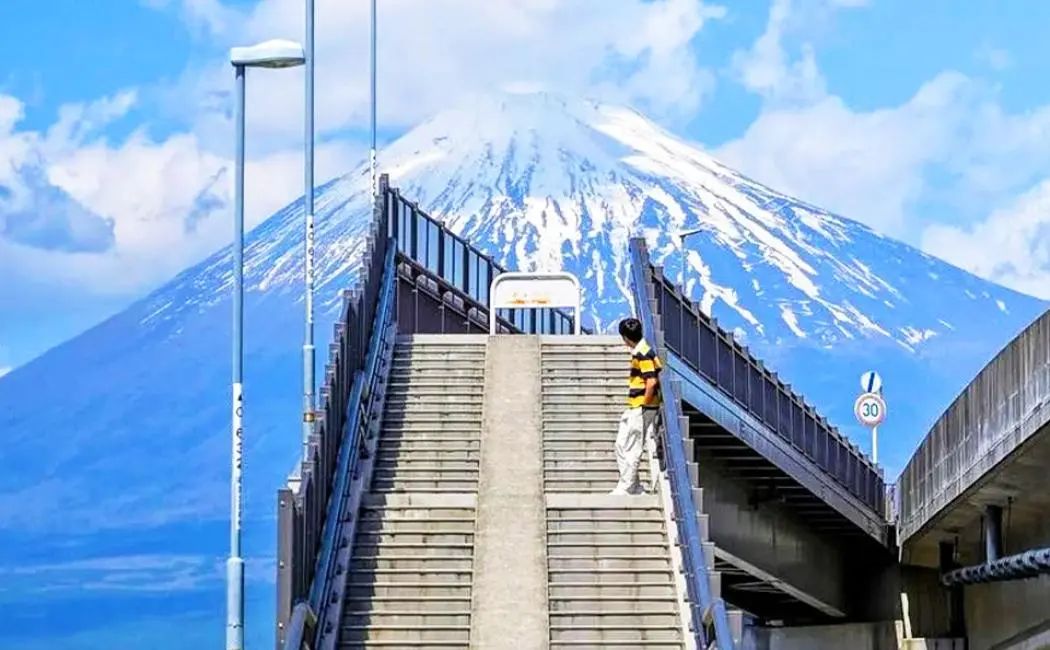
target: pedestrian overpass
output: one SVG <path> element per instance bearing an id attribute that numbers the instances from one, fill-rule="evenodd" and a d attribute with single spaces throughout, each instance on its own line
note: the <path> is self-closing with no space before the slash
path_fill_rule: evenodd
<path id="1" fill-rule="evenodd" d="M 618 338 L 574 331 L 577 314 L 559 308 L 491 309 L 490 286 L 506 270 L 399 194 L 383 176 L 359 284 L 345 292 L 324 378 L 316 427 L 303 458 L 278 494 L 277 648 L 767 648 L 772 638 L 804 645 L 778 647 L 842 647 L 816 643 L 812 630 L 842 629 L 872 639 L 877 626 L 893 619 L 895 557 L 881 472 L 792 388 L 690 301 L 651 264 L 643 240 L 631 241 L 633 301 L 647 336 L 666 360 L 663 432 L 657 449 L 643 463 L 643 477 L 657 485 L 652 495 L 609 497 L 617 473 L 612 444 L 625 393 L 626 351 Z"/>

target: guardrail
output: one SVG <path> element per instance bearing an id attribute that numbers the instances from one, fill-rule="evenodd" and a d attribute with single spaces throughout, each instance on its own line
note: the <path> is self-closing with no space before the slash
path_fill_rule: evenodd
<path id="1" fill-rule="evenodd" d="M 679 533 L 693 630 L 698 648 L 707 650 L 712 644 L 720 650 L 733 650 L 734 643 L 724 601 L 712 595 L 709 576 L 688 469 L 684 442 L 688 423 L 687 417 L 682 414 L 677 385 L 671 382 L 670 391 L 666 390 L 662 408 L 663 421 L 662 436 L 675 519 Z M 659 353 L 663 349 L 665 340 L 656 308 L 657 302 L 652 270 L 643 239 L 634 239 L 630 243 L 632 288 L 635 307 L 645 335 Z"/>
<path id="2" fill-rule="evenodd" d="M 392 315 L 395 248 L 389 245 L 388 221 L 383 218 L 387 193 L 383 192 L 375 208 L 360 276 L 355 288 L 344 292 L 341 314 L 334 328 L 335 340 L 330 346 L 324 381 L 319 395 L 321 408 L 315 419 L 315 432 L 311 435 L 303 457 L 283 488 L 278 491 L 277 608 L 277 648 L 285 648 L 293 605 L 307 599 L 314 612 L 322 613 L 321 600 L 330 579 L 335 530 L 338 519 L 331 514 L 341 511 L 343 493 L 341 480 L 354 465 L 360 438 L 360 421 L 372 397 L 369 387 L 376 381 L 377 346 Z"/>
<path id="3" fill-rule="evenodd" d="M 656 303 L 655 313 L 662 323 L 667 348 L 730 399 L 761 422 L 872 510 L 881 516 L 886 512 L 884 479 L 875 464 L 788 385 L 717 324 L 717 320 L 706 315 L 655 267 L 649 266 Z"/>
<path id="4" fill-rule="evenodd" d="M 494 278 L 507 270 L 452 231 L 440 221 L 424 212 L 414 203 L 402 197 L 398 189 L 389 187 L 387 175 L 383 175 L 380 182 L 386 196 L 386 216 L 389 231 L 397 243 L 398 251 L 417 268 L 438 279 L 469 305 L 483 310 L 487 318 L 490 288 Z M 518 309 L 496 310 L 501 324 L 519 333 L 540 334 L 571 334 L 574 330 L 574 317 L 559 309 Z"/>

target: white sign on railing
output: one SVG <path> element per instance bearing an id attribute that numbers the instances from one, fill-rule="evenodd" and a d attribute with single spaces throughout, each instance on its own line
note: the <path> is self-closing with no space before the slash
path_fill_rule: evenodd
<path id="1" fill-rule="evenodd" d="M 497 330 L 497 309 L 557 308 L 573 308 L 574 332 L 578 336 L 581 332 L 580 316 L 581 298 L 579 282 L 575 276 L 566 272 L 544 273 L 506 272 L 495 277 L 489 291 L 490 325 L 490 333 L 495 334 Z"/>

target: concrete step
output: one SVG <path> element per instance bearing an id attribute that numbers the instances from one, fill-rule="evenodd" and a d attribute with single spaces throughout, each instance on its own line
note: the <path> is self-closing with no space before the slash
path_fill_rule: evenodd
<path id="1" fill-rule="evenodd" d="M 649 556 L 635 554 L 627 555 L 604 553 L 600 556 L 582 549 L 577 548 L 575 553 L 564 553 L 548 556 L 549 573 L 553 574 L 562 570 L 606 569 L 613 570 L 648 572 L 655 571 L 670 571 L 672 568 L 666 547 L 662 547 L 664 551 L 663 555 Z"/>
<path id="2" fill-rule="evenodd" d="M 400 436 L 396 435 L 385 435 L 380 438 L 377 450 L 378 454 L 404 453 L 409 454 L 444 454 L 457 452 L 477 454 L 480 448 L 480 437 L 476 435 L 464 435 L 462 431 L 457 437 L 456 432 L 442 433 L 441 434 Z"/>
<path id="3" fill-rule="evenodd" d="M 419 600 L 425 598 L 435 600 L 460 602 L 469 601 L 471 586 L 469 582 L 452 585 L 442 585 L 422 583 L 386 583 L 378 585 L 368 582 L 348 584 L 348 597 L 353 599 L 389 602 L 398 602 L 402 600 Z"/>
<path id="4" fill-rule="evenodd" d="M 379 545 L 394 544 L 443 545 L 452 544 L 471 544 L 474 539 L 474 531 L 446 531 L 418 529 L 408 530 L 401 529 L 386 531 L 361 531 L 356 534 L 356 543 L 364 547 L 370 547 Z"/>
<path id="5" fill-rule="evenodd" d="M 433 544 L 402 542 L 387 542 L 380 544 L 366 543 L 356 543 L 353 552 L 354 560 L 415 559 L 450 559 L 471 558 L 473 553 L 473 542 L 468 542 Z"/>
<path id="6" fill-rule="evenodd" d="M 651 609 L 627 607 L 623 609 L 604 607 L 597 611 L 586 608 L 571 608 L 549 612 L 550 626 L 557 628 L 592 628 L 613 625 L 627 626 L 632 625 L 658 626 L 674 629 L 680 622 L 673 602 L 669 602 L 670 606 L 660 609 Z"/>
<path id="7" fill-rule="evenodd" d="M 422 572 L 446 572 L 450 571 L 465 572 L 472 571 L 473 560 L 471 555 L 460 554 L 454 555 L 436 553 L 430 556 L 408 555 L 391 552 L 382 556 L 372 555 L 355 555 L 352 559 L 350 571 L 355 572 L 415 571 Z"/>
<path id="8" fill-rule="evenodd" d="M 662 530 L 647 532 L 643 532 L 632 530 L 617 532 L 591 530 L 586 532 L 580 531 L 569 532 L 553 531 L 548 533 L 548 539 L 551 543 L 562 544 L 587 545 L 632 544 L 643 544 L 657 546 L 661 544 L 666 544 L 666 535 Z"/>
<path id="9" fill-rule="evenodd" d="M 597 559 L 610 557 L 653 558 L 661 552 L 668 553 L 667 541 L 651 542 L 620 542 L 612 540 L 608 541 L 602 540 L 583 542 L 564 542 L 547 540 L 547 553 L 551 559 L 588 553 Z"/>
<path id="10" fill-rule="evenodd" d="M 597 567 L 587 567 L 589 568 L 571 569 L 561 568 L 549 574 L 549 586 L 554 586 L 560 584 L 585 584 L 597 586 L 603 584 L 614 584 L 632 582 L 671 583 L 673 576 L 672 568 L 646 570 Z"/>
<path id="11" fill-rule="evenodd" d="M 565 432 L 565 435 L 553 435 L 549 432 L 544 435 L 544 449 L 545 457 L 556 457 L 563 454 L 598 453 L 610 453 L 614 455 L 615 434 L 606 433 L 601 436 L 585 436 L 578 432 Z"/>
<path id="12" fill-rule="evenodd" d="M 561 418 L 551 418 L 544 421 L 543 426 L 543 433 L 545 438 L 575 433 L 585 438 L 592 437 L 599 432 L 614 439 L 618 430 L 619 418 L 589 418 L 576 421 L 563 417 Z"/>
<path id="13" fill-rule="evenodd" d="M 458 402 L 451 402 L 441 404 L 426 402 L 422 403 L 394 405 L 387 408 L 383 415 L 384 423 L 389 422 L 393 424 L 404 421 L 430 421 L 435 420 L 460 422 L 465 421 L 480 421 L 481 415 L 480 404 L 474 404 Z"/>
<path id="14" fill-rule="evenodd" d="M 377 450 L 376 459 L 377 464 L 400 462 L 409 462 L 417 464 L 455 462 L 463 463 L 470 462 L 476 465 L 478 461 L 480 450 L 476 448 L 450 445 L 446 448 L 431 450 L 415 450 L 403 451 L 399 446 L 389 443 L 386 447 Z"/>
<path id="15" fill-rule="evenodd" d="M 374 467 L 376 472 L 382 472 L 392 474 L 402 471 L 415 472 L 445 472 L 456 471 L 477 473 L 478 469 L 478 459 L 451 459 L 434 456 L 427 458 L 422 458 L 414 454 L 405 454 L 394 456 L 388 454 L 383 457 L 377 457 Z"/>
<path id="16" fill-rule="evenodd" d="M 391 584 L 403 583 L 415 585 L 421 589 L 433 585 L 438 587 L 472 583 L 473 575 L 472 571 L 465 571 L 457 569 L 446 569 L 434 568 L 429 570 L 413 569 L 374 569 L 353 571 L 349 576 L 349 581 L 354 583 Z"/>
<path id="17" fill-rule="evenodd" d="M 470 614 L 469 610 L 461 612 L 423 612 L 409 608 L 401 609 L 402 605 L 398 602 L 399 608 L 387 610 L 351 611 L 344 612 L 344 628 L 370 627 L 375 628 L 427 627 L 444 628 L 452 626 L 469 626 L 470 620 Z"/>
<path id="18" fill-rule="evenodd" d="M 600 605 L 606 601 L 634 601 L 638 599 L 650 599 L 674 601 L 677 596 L 673 581 L 665 577 L 656 580 L 645 582 L 638 579 L 631 579 L 620 583 L 608 582 L 603 583 L 555 581 L 549 583 L 549 590 L 551 601 L 559 600 L 586 601 Z"/>
<path id="19" fill-rule="evenodd" d="M 637 648 L 639 643 L 660 642 L 681 643 L 681 629 L 676 626 L 666 626 L 644 623 L 636 623 L 624 625 L 599 624 L 582 627 L 554 624 L 550 626 L 552 645 L 572 641 L 594 644 L 602 642 L 630 643 L 632 647 Z"/>
<path id="20" fill-rule="evenodd" d="M 663 526 L 664 520 L 663 511 L 649 507 L 619 508 L 592 509 L 584 507 L 574 507 L 570 508 L 548 508 L 548 525 L 552 526 L 559 522 L 580 521 L 611 522 L 630 522 L 634 523 L 645 522 L 654 522 Z M 610 497 L 619 500 L 623 503 L 622 497 Z"/>
<path id="21" fill-rule="evenodd" d="M 462 437 L 464 434 L 479 438 L 482 425 L 480 421 L 473 420 L 448 420 L 429 418 L 400 418 L 396 420 L 384 420 L 382 427 L 381 437 L 393 438 L 431 433 L 444 435 L 452 437 Z M 424 434 L 416 437 L 425 437 Z"/>
<path id="22" fill-rule="evenodd" d="M 582 445 L 569 446 L 565 449 L 545 449 L 544 457 L 545 469 L 549 471 L 563 469 L 587 470 L 617 468 L 614 446 L 605 441 L 604 449 L 588 448 Z"/>
<path id="23" fill-rule="evenodd" d="M 619 475 L 614 471 L 604 475 L 592 475 L 584 476 L 568 473 L 563 474 L 553 473 L 547 473 L 544 477 L 544 484 L 546 492 L 559 493 L 573 493 L 577 492 L 594 493 L 607 493 L 613 490 L 619 479 Z M 639 470 L 638 482 L 645 488 L 649 481 L 649 475 L 647 470 Z"/>
<path id="24" fill-rule="evenodd" d="M 420 479 L 416 480 L 405 478 L 373 480 L 371 488 L 373 492 L 382 493 L 399 493 L 416 492 L 439 493 L 464 493 L 477 492 L 477 481 L 476 477 L 472 479 Z"/>
<path id="25" fill-rule="evenodd" d="M 475 399 L 475 395 L 459 393 L 457 389 L 442 395 L 431 395 L 421 396 L 410 392 L 403 395 L 389 395 L 385 404 L 385 412 L 390 413 L 421 408 L 428 411 L 455 408 L 465 412 L 475 412 L 480 414 L 482 405 L 481 399 Z"/>
<path id="26" fill-rule="evenodd" d="M 588 517 L 574 519 L 570 518 L 552 519 L 548 520 L 547 525 L 548 535 L 565 535 L 580 534 L 599 535 L 608 533 L 619 534 L 624 533 L 651 534 L 666 535 L 664 523 L 662 520 L 651 520 L 613 519 L 597 519 Z"/>
<path id="27" fill-rule="evenodd" d="M 434 358 L 405 360 L 395 358 L 391 366 L 392 373 L 409 372 L 415 373 L 420 372 L 456 375 L 482 375 L 484 371 L 484 359 L 438 359 Z"/>
<path id="28" fill-rule="evenodd" d="M 596 451 L 592 452 L 590 456 L 582 458 L 576 457 L 569 457 L 565 454 L 552 454 L 544 457 L 544 470 L 592 472 L 597 471 L 606 471 L 610 469 L 609 458 L 615 459 L 615 451 L 613 450 L 604 455 Z M 616 471 L 616 467 L 614 463 L 611 470 Z"/>
<path id="29" fill-rule="evenodd" d="M 421 486 L 436 482 L 449 481 L 477 483 L 479 470 L 475 467 L 471 469 L 441 469 L 381 468 L 375 469 L 372 477 L 374 485 L 394 482 L 406 485 L 417 484 Z"/>
<path id="30" fill-rule="evenodd" d="M 426 647 L 436 642 L 453 642 L 466 645 L 469 641 L 470 628 L 469 623 L 465 625 L 447 625 L 443 626 L 427 625 L 356 625 L 346 624 L 342 625 L 341 639 L 345 647 L 361 641 L 367 642 L 382 641 L 387 642 L 389 647 L 413 648 Z M 365 647 L 374 647 L 371 642 Z"/>

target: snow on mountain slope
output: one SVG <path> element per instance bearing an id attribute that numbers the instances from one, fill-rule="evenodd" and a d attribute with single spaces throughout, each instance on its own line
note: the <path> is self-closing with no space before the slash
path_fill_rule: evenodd
<path id="1" fill-rule="evenodd" d="M 874 366 L 884 375 L 890 408 L 882 457 L 898 469 L 934 417 L 999 347 L 1046 307 L 1044 303 L 991 284 L 860 225 L 783 195 L 734 172 L 630 110 L 536 94 L 477 97 L 426 122 L 380 152 L 381 166 L 403 193 L 512 269 L 570 269 L 585 283 L 587 319 L 602 329 L 630 310 L 627 240 L 633 233 L 645 234 L 655 258 L 677 279 L 682 255 L 671 233 L 683 228 L 708 227 L 686 244 L 690 293 L 831 419 L 853 434 L 850 411 L 859 373 Z M 0 648 L 19 640 L 41 611 L 73 611 L 56 634 L 87 634 L 106 625 L 132 625 L 144 610 L 171 613 L 152 624 L 143 644 L 162 649 L 180 647 L 173 616 L 197 618 L 221 634 L 221 560 L 226 551 L 228 425 L 230 252 L 225 249 L 116 316 L 0 379 L 0 434 L 5 442 L 4 471 L 0 475 L 1 603 L 22 603 L 0 626 Z M 271 642 L 274 493 L 298 454 L 302 263 L 302 207 L 296 202 L 250 233 L 246 255 L 246 551 L 249 557 L 249 642 Z M 349 284 L 357 267 L 368 212 L 367 168 L 363 165 L 319 189 L 316 205 L 320 305 L 318 343 L 329 339 L 339 291 Z M 99 622 L 99 606 L 123 618 Z"/>

